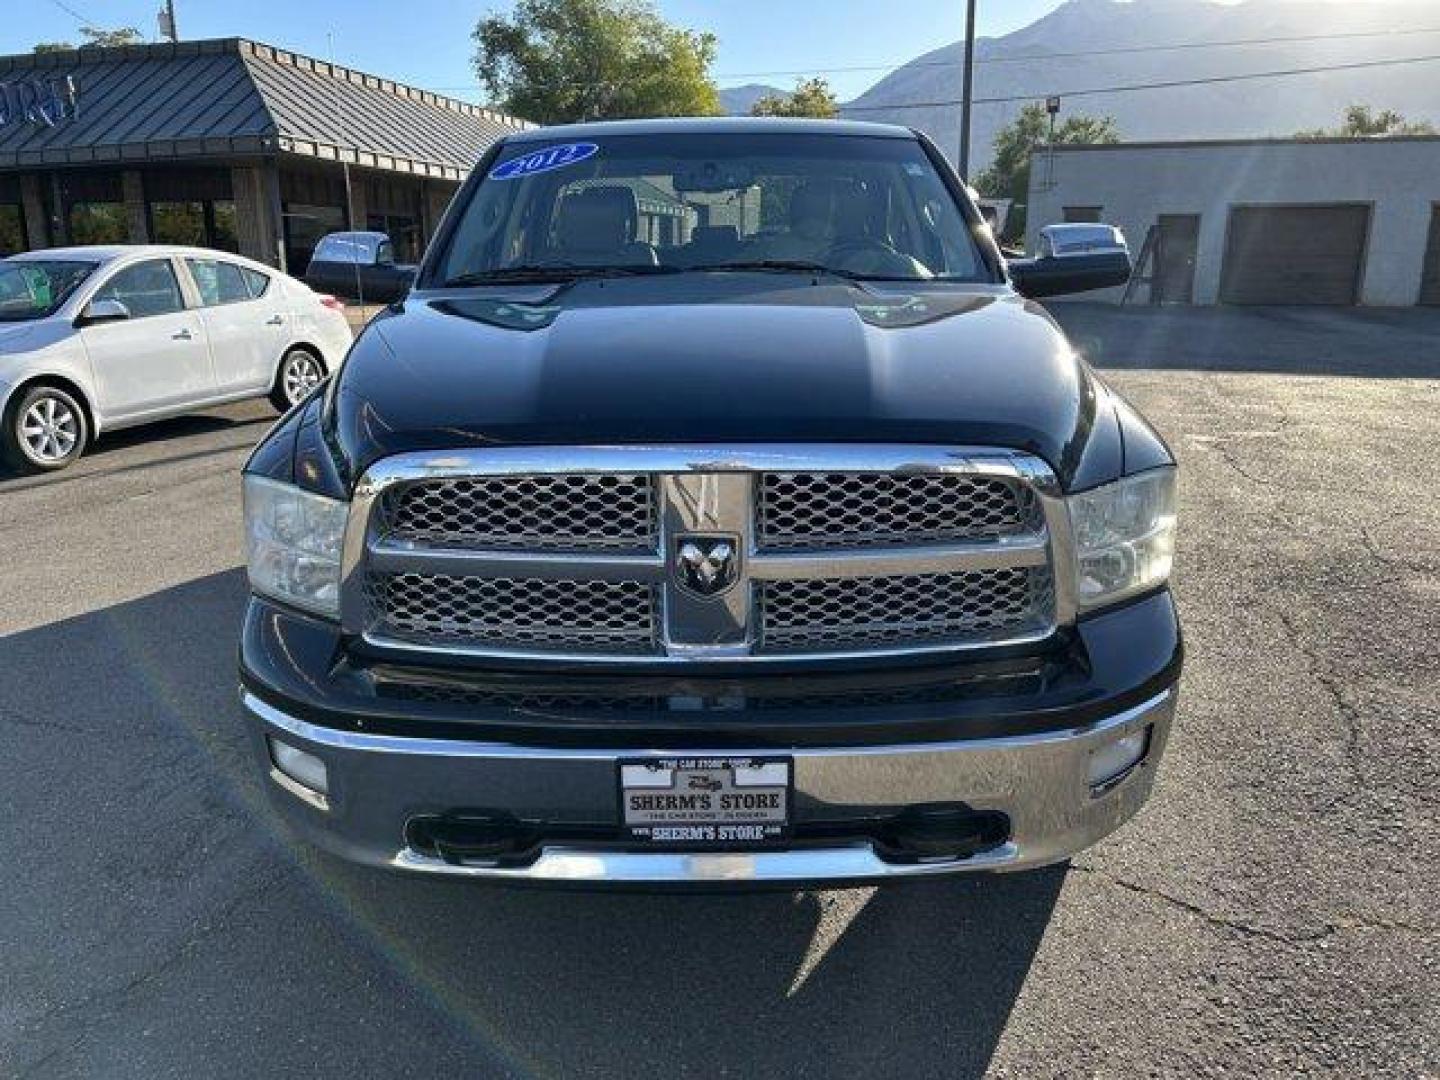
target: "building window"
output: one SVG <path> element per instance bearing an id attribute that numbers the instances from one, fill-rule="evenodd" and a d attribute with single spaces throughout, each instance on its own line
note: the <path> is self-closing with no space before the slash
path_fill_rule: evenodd
<path id="1" fill-rule="evenodd" d="M 197 246 L 202 247 L 207 246 L 204 218 L 204 204 L 200 202 L 156 202 L 149 205 L 151 226 L 150 231 L 152 241 L 156 243 Z"/>
<path id="2" fill-rule="evenodd" d="M 184 245 L 238 252 L 238 236 L 236 231 L 234 202 L 229 200 L 157 201 L 149 203 L 151 240 L 156 243 Z"/>
<path id="3" fill-rule="evenodd" d="M 129 228 L 124 204 L 120 202 L 77 202 L 70 205 L 67 218 L 70 244 L 79 245 L 125 243 L 130 241 Z"/>
<path id="4" fill-rule="evenodd" d="M 1103 207 L 1099 206 L 1064 206 L 1063 211 L 1063 222 L 1068 223 L 1101 223 Z"/>
<path id="5" fill-rule="evenodd" d="M 298 276 L 303 275 L 318 241 L 328 233 L 346 230 L 346 216 L 344 210 L 337 206 L 325 206 L 309 204 L 285 203 L 284 210 L 286 265 L 289 273 Z"/>
<path id="6" fill-rule="evenodd" d="M 18 204 L 0 204 L 0 257 L 11 255 L 27 249 L 22 206 Z"/>
<path id="7" fill-rule="evenodd" d="M 235 253 L 239 253 L 239 242 L 235 202 L 228 200 L 218 200 L 209 203 L 210 215 L 210 247 Z"/>
<path id="8" fill-rule="evenodd" d="M 371 231 L 382 232 L 391 238 L 396 261 L 403 264 L 412 264 L 418 262 L 421 247 L 419 226 L 415 218 L 411 216 L 391 214 L 369 214 L 367 218 L 367 228 Z"/>

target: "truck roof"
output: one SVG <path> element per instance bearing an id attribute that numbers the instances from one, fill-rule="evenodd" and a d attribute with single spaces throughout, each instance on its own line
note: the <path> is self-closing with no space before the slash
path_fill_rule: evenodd
<path id="1" fill-rule="evenodd" d="M 677 118 L 604 121 L 537 128 L 506 136 L 507 145 L 552 141 L 558 139 L 609 136 L 682 134 L 714 135 L 772 133 L 785 134 L 815 134 L 905 139 L 915 139 L 914 132 L 903 126 L 846 120 L 808 119 L 766 117 L 689 117 Z"/>

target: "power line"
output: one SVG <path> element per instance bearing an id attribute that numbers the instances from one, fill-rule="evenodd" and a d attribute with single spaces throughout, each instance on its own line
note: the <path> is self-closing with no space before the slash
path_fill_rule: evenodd
<path id="1" fill-rule="evenodd" d="M 1203 42 L 1190 42 L 1063 52 L 1037 53 L 976 59 L 975 66 L 1113 55 L 1131 55 L 1152 52 L 1180 51 L 1278 44 L 1398 37 L 1440 33 L 1440 27 L 1412 29 L 1269 37 Z M 900 63 L 723 73 L 716 73 L 713 78 L 723 80 L 743 78 L 837 74 L 898 70 L 902 68 L 960 67 L 957 61 L 914 61 Z M 546 89 L 596 85 L 587 80 L 566 80 L 542 85 Z M 428 87 L 436 93 L 475 92 L 478 86 Z M 955 105 L 959 100 L 934 103 Z M 1013 100 L 1029 100 L 1028 95 Z"/>
<path id="2" fill-rule="evenodd" d="M 60 0 L 50 0 L 53 5 L 79 22 L 82 27 L 90 28 L 98 25 L 86 17 Z"/>
<path id="3" fill-rule="evenodd" d="M 975 98 L 973 104 L 996 104 L 1033 101 L 1047 96 L 1084 97 L 1144 90 L 1237 82 L 1270 78 L 1416 64 L 1440 60 L 1440 54 L 1423 56 L 1312 67 L 1284 69 L 1191 79 L 1175 80 L 1063 91 Z M 856 106 L 845 105 L 841 108 L 846 113 L 949 106 L 960 104 L 961 98 L 940 100 Z"/>
<path id="4" fill-rule="evenodd" d="M 1220 41 L 1205 41 L 1060 52 L 1021 54 L 975 59 L 975 66 L 1103 56 L 1293 43 L 1374 38 L 1405 37 L 1423 34 L 1440 33 L 1440 27 L 1412 29 L 1270 37 Z M 789 75 L 836 74 L 896 70 L 900 68 L 939 67 L 960 67 L 960 61 L 916 61 L 901 63 L 764 71 L 717 73 L 715 79 L 752 78 Z"/>

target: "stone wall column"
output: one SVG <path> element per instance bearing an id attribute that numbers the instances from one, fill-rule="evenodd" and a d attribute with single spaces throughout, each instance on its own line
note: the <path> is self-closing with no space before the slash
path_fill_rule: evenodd
<path id="1" fill-rule="evenodd" d="M 33 251 L 51 247 L 50 223 L 43 193 L 41 175 L 36 173 L 25 173 L 20 176 L 21 195 L 28 247 Z"/>
<path id="2" fill-rule="evenodd" d="M 238 240 L 241 255 L 283 269 L 283 231 L 278 202 L 278 169 L 272 162 L 254 166 L 237 166 L 231 169 L 232 192 L 236 207 Z"/>
<path id="3" fill-rule="evenodd" d="M 126 170 L 121 174 L 122 186 L 122 193 L 128 225 L 130 242 L 136 244 L 145 244 L 150 242 L 148 215 L 146 211 L 146 202 L 142 175 L 136 170 Z"/>
<path id="4" fill-rule="evenodd" d="M 364 174 L 352 166 L 349 171 L 349 205 L 346 209 L 350 228 L 356 231 L 364 231 L 368 229 L 369 199 L 368 183 Z"/>

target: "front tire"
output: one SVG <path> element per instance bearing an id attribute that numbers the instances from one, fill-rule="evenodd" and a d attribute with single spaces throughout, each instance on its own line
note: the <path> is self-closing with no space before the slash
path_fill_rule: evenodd
<path id="1" fill-rule="evenodd" d="M 84 451 L 89 433 L 85 411 L 72 395 L 58 387 L 43 385 L 31 388 L 18 396 L 6 410 L 0 442 L 6 460 L 20 472 L 44 472 L 62 470 L 75 462 Z"/>
<path id="2" fill-rule="evenodd" d="M 281 412 L 286 412 L 302 399 L 326 377 L 325 364 L 317 355 L 304 348 L 292 348 L 282 358 L 270 396 L 271 404 Z"/>

